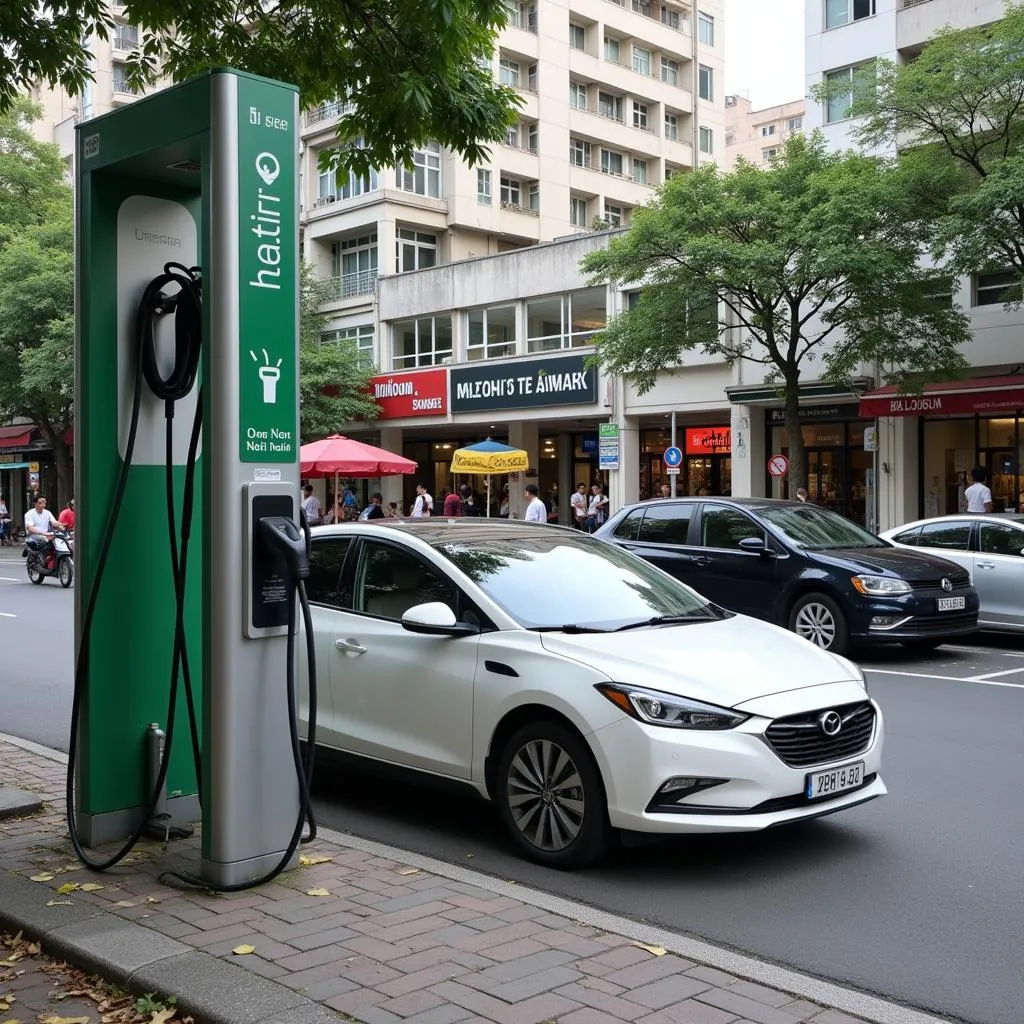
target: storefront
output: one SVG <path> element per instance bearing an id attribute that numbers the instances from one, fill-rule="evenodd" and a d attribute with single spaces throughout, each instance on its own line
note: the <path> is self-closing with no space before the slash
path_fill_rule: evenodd
<path id="1" fill-rule="evenodd" d="M 995 512 L 1014 511 L 1024 512 L 1024 477 L 1020 472 L 1024 455 L 1024 375 L 1007 375 L 924 385 L 919 394 L 901 394 L 894 388 L 881 388 L 863 395 L 859 413 L 884 419 L 916 419 L 918 456 L 917 493 L 918 514 L 927 517 L 956 513 L 965 507 L 964 490 L 969 486 L 971 470 L 978 465 L 986 470 Z"/>
<path id="2" fill-rule="evenodd" d="M 668 484 L 676 495 L 705 495 L 730 496 L 732 492 L 732 441 L 731 426 L 689 426 L 678 429 L 676 443 L 683 451 L 684 457 L 679 474 L 668 475 L 664 462 L 664 453 L 671 444 L 671 432 L 663 428 L 641 431 L 640 499 L 659 496 L 663 484 Z"/>

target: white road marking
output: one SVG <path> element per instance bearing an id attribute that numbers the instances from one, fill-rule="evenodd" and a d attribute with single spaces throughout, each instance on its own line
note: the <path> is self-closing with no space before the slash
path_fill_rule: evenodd
<path id="1" fill-rule="evenodd" d="M 894 670 L 861 666 L 866 671 L 876 673 L 896 676 L 929 679 L 944 681 L 951 681 L 976 685 L 984 685 L 1024 689 L 1024 683 L 1015 683 L 993 680 L 977 677 L 953 677 L 953 676 Z"/>
<path id="2" fill-rule="evenodd" d="M 1011 674 L 1015 674 L 1024 672 L 1024 667 L 1006 670 L 996 672 L 981 674 L 970 677 L 971 681 L 975 681 L 979 682 L 994 678 Z"/>
<path id="3" fill-rule="evenodd" d="M 13 619 L 17 617 L 15 614 L 11 613 L 0 612 L 0 617 L 9 618 Z"/>
<path id="4" fill-rule="evenodd" d="M 953 645 L 943 645 L 941 649 L 944 651 L 957 651 L 975 654 L 991 655 L 997 657 L 1024 658 L 1024 653 L 1007 651 L 996 648 L 989 648 L 965 646 Z"/>
<path id="5" fill-rule="evenodd" d="M 22 580 L 18 578 L 4 577 L 0 577 L 0 581 L 15 582 L 22 582 Z"/>

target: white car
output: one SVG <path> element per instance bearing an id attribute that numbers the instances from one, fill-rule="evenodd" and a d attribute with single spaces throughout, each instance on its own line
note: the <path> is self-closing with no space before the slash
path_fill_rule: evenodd
<path id="1" fill-rule="evenodd" d="M 573 867 L 599 860 L 616 830 L 662 834 L 753 831 L 843 810 L 887 793 L 879 773 L 884 723 L 857 667 L 776 626 L 724 611 L 633 554 L 570 529 L 504 520 L 434 520 L 351 523 L 313 529 L 309 592 L 316 649 L 319 702 L 317 742 L 338 750 L 463 783 L 497 804 L 509 832 L 524 855 L 552 867 Z M 307 717 L 306 678 L 300 712 Z"/>
<path id="2" fill-rule="evenodd" d="M 898 546 L 934 553 L 958 564 L 969 571 L 980 600 L 978 627 L 985 630 L 1024 632 L 1024 514 L 955 514 L 921 520 L 883 532 L 880 536 Z"/>

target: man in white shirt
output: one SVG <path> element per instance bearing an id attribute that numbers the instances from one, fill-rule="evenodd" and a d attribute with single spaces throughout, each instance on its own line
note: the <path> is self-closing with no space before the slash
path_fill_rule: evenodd
<path id="1" fill-rule="evenodd" d="M 582 530 L 586 528 L 587 512 L 587 500 L 586 487 L 585 483 L 581 482 L 577 484 L 577 489 L 571 496 L 570 503 L 573 516 L 573 525 L 577 528 Z"/>
<path id="2" fill-rule="evenodd" d="M 530 483 L 525 486 L 524 495 L 528 503 L 525 512 L 524 519 L 528 522 L 547 523 L 547 509 L 544 503 L 539 497 L 539 488 L 535 483 Z"/>
<path id="3" fill-rule="evenodd" d="M 432 497 L 428 492 L 424 485 L 418 484 L 416 490 L 417 494 L 412 511 L 412 517 L 417 518 L 430 517 L 432 510 Z"/>
<path id="4" fill-rule="evenodd" d="M 321 524 L 323 520 L 321 507 L 318 500 L 314 494 L 312 484 L 307 484 L 304 488 L 304 499 L 302 502 L 302 507 L 308 523 L 311 527 Z"/>
<path id="5" fill-rule="evenodd" d="M 602 525 L 607 517 L 607 507 L 610 501 L 603 492 L 602 484 L 594 484 L 591 489 L 592 493 L 587 513 L 587 532 L 592 533 Z"/>
<path id="6" fill-rule="evenodd" d="M 993 505 L 992 494 L 985 482 L 986 478 L 986 470 L 980 466 L 974 468 L 971 473 L 974 483 L 966 489 L 965 495 L 968 513 L 991 513 Z"/>
<path id="7" fill-rule="evenodd" d="M 40 495 L 36 496 L 34 508 L 29 510 L 25 515 L 24 519 L 26 538 L 34 535 L 44 538 L 47 542 L 41 550 L 45 559 L 49 559 L 53 550 L 52 539 L 55 532 L 64 530 L 63 528 L 46 507 L 46 499 Z"/>

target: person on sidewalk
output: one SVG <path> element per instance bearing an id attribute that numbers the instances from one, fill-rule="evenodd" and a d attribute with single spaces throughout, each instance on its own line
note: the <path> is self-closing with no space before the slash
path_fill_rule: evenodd
<path id="1" fill-rule="evenodd" d="M 319 525 L 324 521 L 320 504 L 313 491 L 313 486 L 307 483 L 303 489 L 304 499 L 302 502 L 302 508 L 305 513 L 307 521 L 310 527 Z"/>
<path id="2" fill-rule="evenodd" d="M 464 495 L 459 492 L 453 491 L 445 495 L 443 507 L 443 516 L 447 518 L 455 518 L 464 516 Z M 468 490 L 464 484 L 462 491 Z"/>
<path id="3" fill-rule="evenodd" d="M 10 542 L 11 519 L 8 508 L 2 494 L 0 494 L 0 546 L 8 546 Z"/>
<path id="4" fill-rule="evenodd" d="M 363 520 L 370 520 L 386 518 L 382 502 L 382 494 L 379 492 L 374 492 L 371 496 L 371 503 L 364 509 L 359 518 Z"/>
<path id="5" fill-rule="evenodd" d="M 572 525 L 579 530 L 583 530 L 586 528 L 587 516 L 587 504 L 586 484 L 582 482 L 578 483 L 576 491 L 572 495 L 570 501 L 570 505 L 572 513 Z"/>
<path id="6" fill-rule="evenodd" d="M 525 485 L 524 496 L 528 503 L 524 517 L 526 522 L 547 523 L 547 508 L 539 496 L 539 487 L 533 483 Z"/>
<path id="7" fill-rule="evenodd" d="M 422 483 L 417 485 L 416 490 L 417 496 L 414 502 L 411 514 L 412 518 L 424 518 L 428 517 L 432 514 L 433 500 L 426 487 Z"/>
<path id="8" fill-rule="evenodd" d="M 966 509 L 968 513 L 992 513 L 993 501 L 992 493 L 986 482 L 987 473 L 984 467 L 978 466 L 972 469 L 971 475 L 974 483 L 965 489 Z"/>

